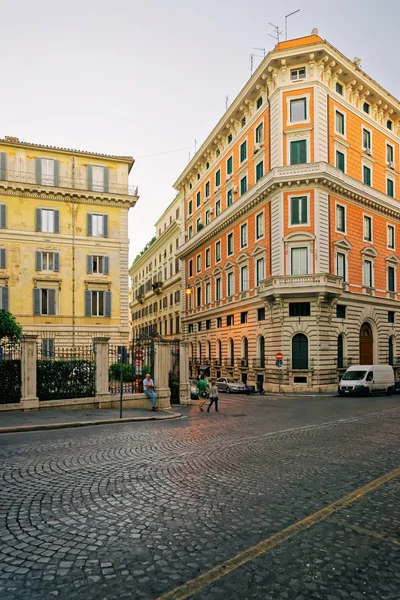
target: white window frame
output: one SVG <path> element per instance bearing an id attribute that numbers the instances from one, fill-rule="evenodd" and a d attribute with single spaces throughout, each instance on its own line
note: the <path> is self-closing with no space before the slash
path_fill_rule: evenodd
<path id="1" fill-rule="evenodd" d="M 55 168 L 54 170 L 55 160 L 53 159 L 45 158 L 41 158 L 41 184 L 43 185 L 47 185 L 54 186 L 55 182 Z M 53 172 L 51 173 L 47 173 L 43 172 L 48 170 L 43 168 L 47 165 L 50 167 L 50 164 L 52 168 L 49 170 Z"/>
<path id="2" fill-rule="evenodd" d="M 256 256 L 255 259 L 255 286 L 258 287 L 263 279 L 265 279 L 265 272 L 266 274 L 265 266 L 266 268 L 265 260 L 265 256 Z M 262 277 L 259 278 L 258 265 L 259 261 L 263 261 Z"/>
<path id="3" fill-rule="evenodd" d="M 307 75 L 307 70 L 306 66 L 301 66 L 303 67 L 297 67 L 293 69 L 290 69 L 290 81 L 292 82 L 296 82 L 305 80 Z M 295 73 L 299 74 L 299 71 L 303 71 L 304 69 L 304 76 L 298 76 L 294 79 L 292 78 L 292 74 Z"/>
<path id="4" fill-rule="evenodd" d="M 363 286 L 366 287 L 370 288 L 374 288 L 374 262 L 373 258 L 369 256 L 364 256 L 366 257 L 363 257 L 362 265 L 363 271 Z M 371 280 L 370 284 L 371 285 L 367 284 L 365 275 L 366 273 L 366 263 L 370 263 L 371 265 L 371 271 L 370 276 L 371 274 Z"/>
<path id="5" fill-rule="evenodd" d="M 234 238 L 234 233 L 233 231 L 226 233 L 226 247 L 227 257 L 235 255 L 234 254 L 235 249 Z M 232 253 L 229 253 L 229 245 L 228 241 L 229 235 L 232 235 L 232 244 L 233 248 L 232 249 Z"/>
<path id="6" fill-rule="evenodd" d="M 227 297 L 231 297 L 235 295 L 235 274 L 233 269 L 230 269 L 226 274 L 226 293 Z M 229 282 L 231 276 L 232 288 L 230 291 L 229 287 L 230 288 Z M 228 293 L 231 291 L 232 293 Z"/>
<path id="7" fill-rule="evenodd" d="M 211 220 L 211 214 L 209 208 L 207 211 L 206 209 L 205 216 L 205 225 L 206 225 L 210 224 Z"/>
<path id="8" fill-rule="evenodd" d="M 104 234 L 104 229 L 105 216 L 107 215 L 96 213 L 91 213 L 92 225 L 92 236 L 95 237 L 105 237 Z M 100 223 L 101 221 L 101 232 L 98 226 L 99 221 Z"/>
<path id="9" fill-rule="evenodd" d="M 221 300 L 222 296 L 222 278 L 220 274 L 219 275 L 215 277 L 215 301 L 217 301 Z M 218 286 L 217 284 L 219 280 L 219 294 L 217 294 L 218 290 Z"/>
<path id="10" fill-rule="evenodd" d="M 286 134 L 286 164 L 291 167 L 291 143 L 299 141 L 306 141 L 307 151 L 307 163 L 311 163 L 311 149 L 310 136 L 311 132 L 301 131 L 303 132 L 296 132 L 290 133 L 290 132 Z"/>
<path id="11" fill-rule="evenodd" d="M 394 145 L 386 140 L 385 145 L 385 150 L 386 152 L 385 161 L 388 166 L 392 162 L 395 168 L 395 150 Z M 391 161 L 390 162 L 387 158 L 388 152 L 388 148 L 391 148 L 391 152 L 393 160 Z"/>
<path id="12" fill-rule="evenodd" d="M 257 122 L 257 123 L 254 127 L 254 133 L 253 131 L 254 140 L 254 144 L 258 144 L 263 145 L 265 140 L 265 129 L 264 118 Z M 257 141 L 257 131 L 260 126 L 262 127 L 262 139 L 261 141 Z"/>
<path id="13" fill-rule="evenodd" d="M 206 282 L 205 287 L 205 304 L 207 305 L 211 303 L 211 284 L 210 282 Z"/>
<path id="14" fill-rule="evenodd" d="M 337 166 L 337 152 L 338 152 L 344 155 L 344 171 L 340 171 L 346 174 L 347 170 L 347 149 L 342 146 L 336 145 L 335 143 L 334 150 L 334 156 L 335 160 L 334 165 L 338 170 L 342 170 Z"/>
<path id="15" fill-rule="evenodd" d="M 104 317 L 105 315 L 105 305 L 106 307 L 105 291 L 103 290 L 91 290 L 91 316 L 98 317 Z M 100 299 L 100 294 L 102 294 L 103 300 L 103 312 L 101 315 L 99 312 L 100 302 L 99 297 Z M 93 311 L 93 298 L 95 297 L 97 298 L 96 302 L 97 310 L 95 314 Z"/>
<path id="16" fill-rule="evenodd" d="M 364 213 L 363 214 L 363 241 L 372 244 L 373 242 L 373 218 L 371 215 Z M 366 239 L 365 234 L 365 219 L 368 218 L 370 219 L 371 227 L 371 238 L 370 240 Z"/>
<path id="17" fill-rule="evenodd" d="M 361 127 L 362 135 L 362 149 L 363 151 L 370 150 L 372 154 L 372 148 L 373 132 L 370 128 L 365 126 L 366 125 L 362 123 Z M 369 133 L 370 141 L 370 146 L 368 147 L 364 146 L 364 130 L 368 132 Z"/>
<path id="18" fill-rule="evenodd" d="M 55 209 L 43 208 L 41 208 L 41 232 L 44 233 L 55 233 Z M 52 221 L 51 223 L 49 218 L 51 212 L 52 218 L 51 216 Z M 49 228 L 49 224 L 53 224 L 52 225 L 52 228 Z M 46 219 L 45 217 L 46 214 Z"/>
<path id="19" fill-rule="evenodd" d="M 54 272 L 54 258 L 55 252 L 53 251 L 47 251 L 47 250 L 41 252 L 42 256 L 42 268 L 41 270 L 45 272 Z M 45 266 L 45 262 L 49 263 L 48 257 L 51 256 L 52 258 L 52 268 L 49 268 Z M 47 261 L 45 261 L 45 256 L 47 257 Z"/>
<path id="20" fill-rule="evenodd" d="M 215 202 L 215 215 L 216 217 L 220 215 L 221 213 L 221 200 L 219 197 Z M 218 204 L 218 208 L 217 210 L 217 206 Z"/>
<path id="21" fill-rule="evenodd" d="M 310 123 L 311 116 L 310 103 L 310 94 L 308 93 L 292 96 L 287 96 L 286 100 L 287 104 L 287 114 L 286 125 L 290 127 L 290 126 Z M 299 100 L 305 100 L 306 110 L 306 119 L 299 120 L 293 121 L 291 119 L 291 102 Z"/>
<path id="22" fill-rule="evenodd" d="M 211 264 L 211 248 L 210 246 L 205 249 L 205 269 L 206 269 L 210 268 Z M 209 261 L 208 261 L 207 260 L 207 256 L 209 257 Z M 207 261 L 208 263 L 207 265 Z"/>
<path id="23" fill-rule="evenodd" d="M 92 190 L 95 191 L 100 191 L 104 192 L 105 186 L 105 180 L 104 175 L 105 171 L 105 167 L 100 165 L 91 165 L 92 169 Z M 95 174 L 100 174 L 100 172 L 102 173 L 101 184 L 100 182 L 100 178 L 96 179 Z"/>
<path id="24" fill-rule="evenodd" d="M 310 193 L 298 194 L 292 194 L 288 195 L 288 228 L 292 229 L 302 227 L 310 227 Z M 292 198 L 298 198 L 301 197 L 306 197 L 307 201 L 307 222 L 298 224 L 291 224 L 291 202 Z"/>
<path id="25" fill-rule="evenodd" d="M 240 266 L 240 290 L 241 292 L 245 292 L 249 290 L 249 264 L 245 264 Z M 247 278 L 244 283 L 243 277 L 242 277 L 244 269 L 248 270 L 247 271 Z M 246 286 L 243 284 L 246 283 Z"/>
<path id="26" fill-rule="evenodd" d="M 388 197 L 395 198 L 395 178 L 392 176 L 386 175 L 386 195 L 388 195 Z M 387 193 L 387 181 L 390 180 L 393 184 L 393 196 L 389 196 Z"/>
<path id="27" fill-rule="evenodd" d="M 240 249 L 243 249 L 248 247 L 248 220 L 240 225 Z M 245 244 L 242 244 L 242 232 L 243 228 L 245 231 Z"/>
<path id="28" fill-rule="evenodd" d="M 255 215 L 255 241 L 257 241 L 265 238 L 265 231 L 264 214 L 264 210 Z M 258 217 L 261 217 L 262 229 L 262 236 L 261 234 L 258 238 L 257 221 Z"/>
<path id="29" fill-rule="evenodd" d="M 217 263 L 221 262 L 222 258 L 222 253 L 221 240 L 217 240 L 215 243 L 215 263 Z M 217 246 L 219 243 L 219 259 L 217 256 Z"/>
<path id="30" fill-rule="evenodd" d="M 340 248 L 335 250 L 335 272 L 336 276 L 341 276 L 338 271 L 338 257 L 339 255 L 344 257 L 344 264 L 345 276 L 343 279 L 344 282 L 347 282 L 348 278 L 348 252 L 344 251 Z"/>
<path id="31" fill-rule="evenodd" d="M 335 232 L 344 235 L 348 234 L 347 233 L 347 214 L 346 205 L 343 204 L 339 202 L 335 202 Z M 343 208 L 344 210 L 344 229 L 342 230 L 338 229 L 338 207 Z"/>
<path id="32" fill-rule="evenodd" d="M 362 174 L 361 179 L 364 185 L 368 185 L 369 187 L 373 187 L 373 171 L 372 164 L 364 160 L 362 160 Z M 364 181 L 364 167 L 368 168 L 370 171 L 370 182 L 369 184 L 365 182 Z"/>
<path id="33" fill-rule="evenodd" d="M 196 255 L 196 274 L 201 273 L 201 268 L 202 258 L 201 253 L 200 253 Z"/>
<path id="34" fill-rule="evenodd" d="M 387 226 L 387 249 L 395 251 L 396 245 L 396 229 L 394 225 L 388 223 Z M 393 246 L 390 246 L 389 243 L 389 230 L 392 229 L 393 231 Z"/>
<path id="35" fill-rule="evenodd" d="M 338 135 L 344 139 L 346 139 L 347 125 L 346 112 L 345 112 L 340 108 L 335 105 L 334 108 L 334 131 L 336 135 Z M 342 133 L 337 130 L 336 117 L 337 113 L 341 114 L 344 118 L 343 120 L 344 128 L 344 132 Z"/>
<path id="36" fill-rule="evenodd" d="M 240 166 L 245 164 L 249 159 L 249 147 L 248 136 L 245 136 L 240 142 L 238 145 L 239 163 Z M 241 160 L 241 147 L 245 142 L 246 144 L 246 158 L 243 160 Z"/>
<path id="37" fill-rule="evenodd" d="M 289 270 L 289 274 L 295 276 L 300 277 L 304 275 L 309 275 L 311 266 L 310 262 L 311 258 L 310 248 L 307 243 L 303 244 L 300 241 L 299 244 L 293 244 L 289 246 L 288 250 Z M 305 249 L 307 252 L 307 273 L 303 273 L 295 274 L 292 273 L 293 266 L 292 261 L 292 251 L 300 249 Z"/>
<path id="38" fill-rule="evenodd" d="M 392 293 L 397 293 L 397 265 L 391 262 L 387 261 L 386 266 L 386 291 Z M 389 290 L 389 268 L 393 268 L 394 272 L 394 290 Z"/>

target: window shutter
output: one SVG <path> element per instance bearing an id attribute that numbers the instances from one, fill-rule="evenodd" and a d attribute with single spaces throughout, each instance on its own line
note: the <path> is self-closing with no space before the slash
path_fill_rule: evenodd
<path id="1" fill-rule="evenodd" d="M 58 252 L 55 252 L 54 255 L 54 270 L 55 272 L 59 272 L 60 268 L 60 256 Z"/>
<path id="2" fill-rule="evenodd" d="M 87 272 L 88 274 L 92 274 L 93 272 L 93 260 L 92 255 L 87 255 Z"/>
<path id="3" fill-rule="evenodd" d="M 59 186 L 59 162 L 58 160 L 54 160 L 54 184 L 55 186 Z"/>
<path id="4" fill-rule="evenodd" d="M 88 164 L 87 169 L 87 180 L 88 190 L 92 190 L 93 184 L 92 169 L 92 165 Z"/>
<path id="5" fill-rule="evenodd" d="M 92 221 L 92 214 L 88 213 L 87 218 L 87 234 L 88 236 L 92 236 L 93 235 L 92 230 L 93 232 Z"/>
<path id="6" fill-rule="evenodd" d="M 52 289 L 48 289 L 48 305 L 49 303 L 48 310 L 49 308 L 48 313 L 50 315 L 55 315 L 56 313 L 56 290 Z"/>
<path id="7" fill-rule="evenodd" d="M 36 270 L 38 271 L 42 270 L 42 252 L 37 251 L 36 254 Z"/>
<path id="8" fill-rule="evenodd" d="M 42 339 L 41 344 L 41 348 L 42 358 L 47 356 L 47 341 L 46 339 Z"/>
<path id="9" fill-rule="evenodd" d="M 109 274 L 109 258 L 110 257 L 106 256 L 104 258 L 104 274 L 107 275 Z"/>
<path id="10" fill-rule="evenodd" d="M 92 302 L 92 295 L 91 291 L 86 290 L 85 293 L 85 316 L 92 316 L 92 310 L 91 312 Z"/>
<path id="11" fill-rule="evenodd" d="M 104 218 L 103 232 L 104 230 L 104 237 L 108 237 L 108 215 L 104 215 L 103 220 Z"/>
<path id="12" fill-rule="evenodd" d="M 307 162 L 307 142 L 304 140 L 303 140 L 299 142 L 299 164 L 303 164 Z"/>
<path id="13" fill-rule="evenodd" d="M 42 175 L 42 163 L 41 158 L 36 158 L 36 183 L 39 184 L 41 183 Z"/>
<path id="14" fill-rule="evenodd" d="M 9 288 L 7 287 L 3 287 L 1 288 L 2 294 L 2 299 L 1 297 L 2 304 L 1 308 L 6 311 L 10 310 L 9 309 Z"/>
<path id="15" fill-rule="evenodd" d="M 6 228 L 6 205 L 4 204 L 0 204 L 0 228 Z"/>
<path id="16" fill-rule="evenodd" d="M 109 191 L 109 169 L 108 167 L 104 167 L 104 191 L 107 192 Z"/>
<path id="17" fill-rule="evenodd" d="M 297 143 L 295 142 L 291 142 L 290 147 L 290 164 L 292 165 L 297 164 Z"/>
<path id="18" fill-rule="evenodd" d="M 41 290 L 38 288 L 34 288 L 33 293 L 33 314 L 36 315 L 40 315 L 40 298 Z"/>
<path id="19" fill-rule="evenodd" d="M 54 231 L 55 233 L 59 233 L 60 231 L 60 219 L 59 210 L 54 210 Z"/>
<path id="20" fill-rule="evenodd" d="M 49 339 L 48 342 L 49 346 L 48 344 L 49 354 L 52 359 L 53 358 L 55 357 L 55 340 L 53 339 Z"/>
<path id="21" fill-rule="evenodd" d="M 42 212 L 40 208 L 37 208 L 36 211 L 36 231 L 41 231 L 42 229 Z"/>
<path id="22" fill-rule="evenodd" d="M 0 248 L 0 267 L 1 269 L 5 269 L 6 267 L 6 249 L 2 248 L 1 250 Z"/>
<path id="23" fill-rule="evenodd" d="M 291 223 L 294 224 L 299 224 L 299 199 L 297 198 L 292 198 L 291 201 Z"/>
<path id="24" fill-rule="evenodd" d="M 105 294 L 105 316 L 107 317 L 111 317 L 111 292 L 109 291 L 107 291 L 103 294 Z"/>
<path id="25" fill-rule="evenodd" d="M 5 180 L 6 178 L 6 154 L 5 152 L 1 152 L 0 155 L 0 178 L 1 180 Z"/>
<path id="26" fill-rule="evenodd" d="M 304 197 L 301 202 L 301 223 L 303 223 L 303 224 L 307 222 L 307 199 L 308 198 Z"/>

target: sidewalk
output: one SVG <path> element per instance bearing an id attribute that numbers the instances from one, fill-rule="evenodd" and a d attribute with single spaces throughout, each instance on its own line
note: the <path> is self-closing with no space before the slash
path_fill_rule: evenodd
<path id="1" fill-rule="evenodd" d="M 0 434 L 18 432 L 56 429 L 100 425 L 114 423 L 122 423 L 139 421 L 162 420 L 181 418 L 182 414 L 176 412 L 161 410 L 154 412 L 150 410 L 130 409 L 123 409 L 123 419 L 119 419 L 119 409 L 74 409 L 69 410 L 45 410 L 34 412 L 0 412 Z"/>

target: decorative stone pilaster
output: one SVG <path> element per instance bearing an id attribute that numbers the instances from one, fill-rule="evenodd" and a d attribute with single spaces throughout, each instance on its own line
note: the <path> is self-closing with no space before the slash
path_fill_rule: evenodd
<path id="1" fill-rule="evenodd" d="M 167 409 L 171 409 L 171 402 L 170 404 L 171 395 L 168 378 L 171 362 L 171 348 L 169 343 L 155 342 L 154 349 L 154 377 L 155 391 L 157 399 L 157 404 L 158 408 Z"/>
<path id="2" fill-rule="evenodd" d="M 109 366 L 108 362 L 109 358 L 109 337 L 100 337 L 94 339 L 96 356 L 96 376 L 95 380 L 96 392 L 96 399 L 99 403 L 99 408 L 108 408 L 111 398 L 109 390 Z"/>
<path id="3" fill-rule="evenodd" d="M 179 384 L 180 396 L 180 404 L 185 405 L 191 405 L 192 403 L 190 395 L 189 367 L 189 355 L 188 342 L 181 341 L 180 344 L 180 380 Z"/>
<path id="4" fill-rule="evenodd" d="M 37 377 L 36 364 L 37 360 L 36 351 L 37 335 L 25 335 L 22 340 L 21 345 L 21 371 L 22 389 L 21 406 L 24 411 L 35 410 L 39 410 L 39 400 L 37 396 Z"/>

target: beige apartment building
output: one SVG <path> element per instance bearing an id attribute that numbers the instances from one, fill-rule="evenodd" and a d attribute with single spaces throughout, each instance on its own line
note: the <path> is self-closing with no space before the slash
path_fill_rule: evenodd
<path id="1" fill-rule="evenodd" d="M 181 198 L 179 194 L 156 222 L 156 235 L 139 254 L 134 260 L 129 272 L 131 280 L 132 298 L 130 306 L 132 337 L 161 335 L 165 339 L 179 339 L 181 330 L 180 319 L 181 283 L 180 260 L 175 256 L 180 244 L 181 230 Z"/>

